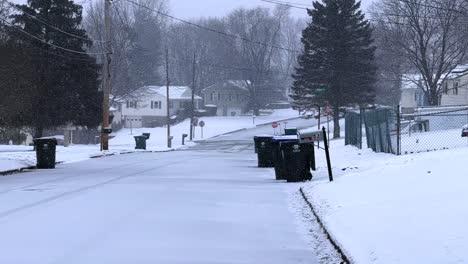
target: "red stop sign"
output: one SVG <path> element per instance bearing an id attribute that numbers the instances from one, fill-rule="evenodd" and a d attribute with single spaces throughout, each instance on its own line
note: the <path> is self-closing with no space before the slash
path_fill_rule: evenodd
<path id="1" fill-rule="evenodd" d="M 272 125 L 273 128 L 277 128 L 278 127 L 278 123 L 277 122 L 273 122 Z"/>

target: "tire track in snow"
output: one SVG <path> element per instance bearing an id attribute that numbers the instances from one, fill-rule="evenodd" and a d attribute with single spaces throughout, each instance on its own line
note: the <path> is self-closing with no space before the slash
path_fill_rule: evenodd
<path id="1" fill-rule="evenodd" d="M 111 183 L 117 182 L 124 179 L 129 178 L 133 176 L 137 176 L 156 169 L 167 167 L 183 162 L 200 159 L 205 159 L 209 157 L 199 157 L 191 159 L 175 162 L 170 163 L 159 166 L 153 167 L 143 170 L 138 171 L 133 173 L 127 174 L 109 179 L 101 182 L 86 186 L 70 191 L 65 192 L 31 203 L 12 209 L 5 211 L 0 213 L 0 219 L 2 219 L 25 210 L 33 208 L 51 202 L 61 199 L 61 198 L 80 193 L 97 188 L 104 186 Z"/>

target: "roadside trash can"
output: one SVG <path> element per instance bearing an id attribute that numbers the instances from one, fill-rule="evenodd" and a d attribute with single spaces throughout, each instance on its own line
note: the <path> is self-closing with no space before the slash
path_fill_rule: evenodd
<path id="1" fill-rule="evenodd" d="M 150 133 L 142 133 L 142 135 L 146 137 L 147 140 L 150 139 Z"/>
<path id="2" fill-rule="evenodd" d="M 146 136 L 142 136 L 144 135 L 140 136 L 134 136 L 136 144 L 135 150 L 136 149 L 146 150 L 146 140 L 147 140 Z"/>
<path id="3" fill-rule="evenodd" d="M 284 142 L 297 142 L 298 140 L 296 136 L 277 136 L 272 139 L 272 158 L 274 166 L 275 172 L 275 179 L 278 180 L 286 180 L 286 172 L 283 157 L 281 150 L 281 143 Z"/>
<path id="4" fill-rule="evenodd" d="M 255 147 L 258 158 L 258 167 L 272 167 L 274 166 L 272 160 L 272 153 L 271 149 L 272 145 L 271 146 L 273 136 L 267 135 L 263 135 L 261 136 L 255 136 L 254 139 Z"/>
<path id="5" fill-rule="evenodd" d="M 285 134 L 286 135 L 297 135 L 297 128 L 287 128 L 284 130 Z"/>
<path id="6" fill-rule="evenodd" d="M 281 149 L 284 161 L 284 164 L 286 172 L 286 178 L 287 182 L 299 182 L 313 179 L 310 171 L 311 165 L 310 156 L 311 158 L 311 153 L 309 144 L 302 144 L 298 142 L 281 142 Z"/>
<path id="7" fill-rule="evenodd" d="M 54 138 L 38 138 L 33 140 L 36 152 L 37 162 L 37 168 L 40 169 L 51 169 L 55 168 L 56 158 L 56 150 L 57 140 Z"/>

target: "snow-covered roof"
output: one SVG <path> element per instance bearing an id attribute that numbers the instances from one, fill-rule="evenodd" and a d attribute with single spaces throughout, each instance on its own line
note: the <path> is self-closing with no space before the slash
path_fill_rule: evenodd
<path id="1" fill-rule="evenodd" d="M 202 90 L 203 91 L 214 88 L 220 89 L 227 88 L 236 88 L 247 92 L 249 91 L 248 86 L 251 82 L 247 80 L 228 80 L 223 82 L 214 84 L 210 86 L 209 86 Z"/>
<path id="2" fill-rule="evenodd" d="M 175 100 L 190 100 L 191 98 L 191 88 L 187 86 L 169 86 L 169 98 Z M 167 93 L 167 89 L 166 86 L 145 86 L 137 90 L 139 91 L 133 96 L 137 97 L 141 98 L 157 94 L 161 96 L 166 97 Z M 199 96 L 195 95 L 195 100 L 200 100 L 203 99 Z"/>
<path id="3" fill-rule="evenodd" d="M 468 74 L 468 64 L 464 64 L 466 65 L 459 65 L 453 70 L 448 74 L 447 79 L 452 79 Z"/>
<path id="4" fill-rule="evenodd" d="M 420 88 L 417 83 L 420 82 L 422 82 L 422 76 L 419 74 L 404 74 L 402 77 L 402 82 L 401 89 L 404 90 L 409 90 L 420 89 Z"/>

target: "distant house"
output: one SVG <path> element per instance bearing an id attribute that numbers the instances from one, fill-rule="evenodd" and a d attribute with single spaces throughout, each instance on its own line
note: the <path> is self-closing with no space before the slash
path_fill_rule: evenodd
<path id="1" fill-rule="evenodd" d="M 422 88 L 422 77 L 419 75 L 404 75 L 402 78 L 400 107 L 401 105 L 403 112 L 412 112 L 415 108 L 425 106 L 429 103 L 424 92 Z"/>
<path id="2" fill-rule="evenodd" d="M 120 101 L 118 107 L 123 125 L 124 127 L 129 128 L 154 127 L 161 126 L 167 123 L 167 111 L 166 86 L 145 86 L 138 90 L 139 92 L 135 94 L 129 99 Z M 191 90 L 189 87 L 181 86 L 169 86 L 169 101 L 170 115 L 173 116 L 178 114 L 182 110 L 191 108 Z M 197 109 L 201 106 L 202 98 L 198 96 L 195 96 L 195 109 Z"/>
<path id="3" fill-rule="evenodd" d="M 440 105 L 445 106 L 464 105 L 468 105 L 468 65 L 460 65 L 453 70 L 447 77 L 446 80 L 443 84 L 442 89 L 442 93 L 440 97 Z"/>
<path id="4" fill-rule="evenodd" d="M 202 94 L 204 98 L 205 105 L 217 105 L 217 116 L 233 116 L 240 115 L 248 111 L 248 107 L 249 99 L 250 94 L 247 86 L 249 81 L 237 80 L 230 80 L 228 81 L 222 82 L 214 84 L 202 90 Z"/>

